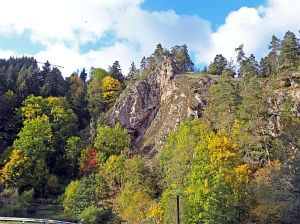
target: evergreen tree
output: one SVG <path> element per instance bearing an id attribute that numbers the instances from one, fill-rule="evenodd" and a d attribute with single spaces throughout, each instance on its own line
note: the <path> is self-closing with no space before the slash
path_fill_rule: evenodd
<path id="1" fill-rule="evenodd" d="M 51 71 L 51 65 L 48 60 L 47 60 L 42 67 L 42 71 L 40 71 L 39 76 L 39 85 L 42 86 L 44 84 L 47 77 Z"/>
<path id="2" fill-rule="evenodd" d="M 170 55 L 173 60 L 174 60 L 176 71 L 177 73 L 181 73 L 194 71 L 194 64 L 191 59 L 189 55 L 187 45 L 185 45 L 179 46 L 177 45 L 172 48 L 171 49 Z"/>
<path id="3" fill-rule="evenodd" d="M 208 71 L 207 66 L 204 66 L 202 70 L 201 69 L 201 73 L 206 74 Z"/>
<path id="4" fill-rule="evenodd" d="M 285 34 L 283 41 L 282 41 L 280 50 L 281 52 L 279 59 L 279 64 L 281 68 L 295 68 L 298 64 L 299 62 L 300 50 L 299 46 L 298 41 L 294 33 L 290 31 L 287 31 Z"/>
<path id="5" fill-rule="evenodd" d="M 147 60 L 146 62 L 146 57 L 144 56 L 141 61 L 140 66 L 141 71 L 144 71 L 145 67 L 146 69 Z"/>
<path id="6" fill-rule="evenodd" d="M 0 149 L 0 153 L 4 153 L 3 152 L 6 148 L 7 147 L 12 144 L 14 139 L 15 139 L 19 129 L 20 129 L 20 119 L 15 109 L 18 105 L 16 95 L 11 91 L 9 91 L 4 94 L 0 96 Z"/>
<path id="7" fill-rule="evenodd" d="M 214 60 L 210 65 L 208 71 L 208 73 L 215 75 L 221 75 L 223 71 L 226 67 L 227 65 L 227 61 L 225 57 L 221 54 L 217 54 L 214 59 Z"/>
<path id="8" fill-rule="evenodd" d="M 126 78 L 128 79 L 126 80 L 133 80 L 137 78 L 139 74 L 139 71 L 136 67 L 134 62 L 132 62 L 130 68 L 129 67 L 129 72 Z"/>
<path id="9" fill-rule="evenodd" d="M 65 96 L 67 92 L 67 84 L 62 75 L 59 69 L 55 67 L 56 68 L 53 68 L 51 72 L 47 74 L 45 81 L 42 87 L 41 88 L 41 94 L 43 97 L 54 96 L 58 97 L 59 96 Z"/>
<path id="10" fill-rule="evenodd" d="M 242 125 L 241 130 L 242 135 L 237 138 L 241 148 L 243 151 L 245 161 L 258 165 L 263 165 L 267 163 L 269 164 L 273 152 L 270 151 L 270 139 L 271 137 L 268 131 L 268 119 L 267 94 L 261 90 L 261 85 L 257 77 L 249 77 L 243 84 L 241 88 L 241 96 L 243 97 L 241 105 L 239 106 L 238 117 Z"/>
<path id="11" fill-rule="evenodd" d="M 79 77 L 82 81 L 83 82 L 85 83 L 87 78 L 87 74 L 85 68 L 83 68 L 81 72 Z"/>
<path id="12" fill-rule="evenodd" d="M 211 94 L 208 96 L 207 101 L 208 105 L 204 108 L 204 119 L 208 121 L 215 130 L 224 130 L 230 133 L 234 124 L 236 117 L 238 108 L 241 102 L 240 90 L 238 84 L 231 76 L 230 70 L 222 70 L 224 71 L 219 80 L 218 85 L 213 85 L 210 89 Z"/>
<path id="13" fill-rule="evenodd" d="M 124 81 L 124 77 L 122 73 L 120 65 L 118 61 L 115 61 L 112 66 L 110 66 L 108 70 L 108 74 L 113 77 L 113 78 L 118 80 L 119 82 L 123 83 Z"/>
<path id="14" fill-rule="evenodd" d="M 168 50 L 163 48 L 161 44 L 157 44 L 159 45 L 156 45 L 156 48 L 153 54 L 152 55 L 156 65 L 157 65 L 162 61 L 169 56 L 170 52 L 169 54 Z"/>
<path id="15" fill-rule="evenodd" d="M 252 54 L 251 54 L 248 59 L 245 55 L 243 48 L 244 47 L 243 44 L 234 50 L 237 52 L 237 61 L 239 65 L 239 76 L 246 77 L 254 76 L 258 76 L 260 73 L 260 68 L 256 60 L 255 61 L 255 56 Z"/>
<path id="16" fill-rule="evenodd" d="M 87 108 L 87 87 L 84 81 L 75 74 L 73 73 L 70 77 L 66 78 L 66 81 L 68 85 L 67 99 L 72 109 L 76 114 L 78 118 L 79 124 L 79 128 L 82 129 L 87 125 L 88 125 L 89 118 L 89 114 Z"/>
<path id="17" fill-rule="evenodd" d="M 273 35 L 272 38 L 272 39 L 268 47 L 270 50 L 269 54 L 264 58 L 262 58 L 260 63 L 262 75 L 265 76 L 269 76 L 269 75 L 277 73 L 278 68 L 278 64 L 280 48 L 280 41 L 277 37 Z"/>

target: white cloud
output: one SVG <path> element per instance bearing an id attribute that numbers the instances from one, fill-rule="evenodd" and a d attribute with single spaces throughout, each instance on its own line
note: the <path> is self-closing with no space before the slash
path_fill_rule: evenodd
<path id="1" fill-rule="evenodd" d="M 62 66 L 63 68 L 59 67 L 59 68 L 64 75 L 69 75 L 74 72 L 78 69 L 83 67 L 89 64 L 89 60 L 88 62 L 85 57 L 79 53 L 77 49 L 68 48 L 63 44 L 54 44 L 48 49 L 44 51 L 41 51 L 35 55 L 34 56 L 37 60 L 37 61 L 41 62 L 50 61 L 52 65 Z"/>
<path id="2" fill-rule="evenodd" d="M 60 64 L 67 68 L 63 70 L 65 75 L 81 67 L 100 66 L 106 68 L 115 60 L 119 60 L 126 73 L 131 62 L 134 61 L 138 64 L 142 57 L 150 54 L 154 49 L 156 44 L 161 43 L 166 47 L 170 47 L 177 44 L 187 44 L 190 46 L 204 46 L 208 39 L 210 31 L 209 23 L 196 16 L 185 16 L 179 15 L 172 11 L 150 12 L 143 10 L 140 6 L 143 0 L 90 0 L 82 1 L 60 0 L 46 0 L 42 1 L 34 0 L 21 1 L 17 0 L 10 0 L 2 3 L 2 8 L 6 9 L 0 15 L 0 36 L 21 34 L 25 31 L 29 31 L 31 40 L 43 44 L 46 50 L 40 52 L 35 55 L 39 60 L 49 60 L 54 64 Z M 116 42 L 111 46 L 94 49 L 89 52 L 82 54 L 80 52 L 80 46 L 85 43 L 96 41 L 103 37 L 108 31 L 116 35 Z"/>
<path id="3" fill-rule="evenodd" d="M 149 55 L 154 49 L 156 44 L 160 43 L 167 48 L 179 44 L 187 44 L 189 48 L 196 56 L 196 63 L 209 63 L 217 53 L 222 53 L 228 58 L 235 57 L 234 49 L 243 42 L 247 54 L 254 53 L 261 56 L 265 51 L 272 34 L 282 37 L 285 31 L 290 30 L 295 32 L 299 29 L 300 19 L 298 15 L 300 8 L 300 0 L 269 0 L 266 5 L 256 8 L 243 7 L 236 11 L 230 13 L 227 17 L 225 23 L 218 28 L 216 32 L 212 32 L 209 22 L 202 19 L 198 16 L 180 15 L 173 11 L 158 11 L 150 12 L 141 8 L 142 0 L 87 0 L 83 1 L 61 0 L 29 0 L 24 1 L 12 0 L 2 2 L 2 11 L 0 15 L 0 37 L 11 35 L 20 35 L 26 30 L 33 42 L 41 43 L 45 49 L 36 54 L 37 59 L 43 61 L 48 60 L 55 64 L 66 67 L 62 71 L 64 75 L 68 75 L 72 72 L 83 67 L 88 68 L 92 66 L 106 68 L 118 59 L 126 74 L 131 61 L 135 61 L 138 65 L 143 56 Z M 88 44 L 104 37 L 109 32 L 115 36 L 113 43 L 109 46 L 93 49 L 83 54 L 80 50 L 83 44 Z M 0 57 L 6 57 L 14 52 L 0 50 Z"/>
<path id="4" fill-rule="evenodd" d="M 296 33 L 299 29 L 300 19 L 299 15 L 300 7 L 300 1 L 296 0 L 269 0 L 266 6 L 261 6 L 257 8 L 251 8 L 243 7 L 236 11 L 232 12 L 228 15 L 224 24 L 218 28 L 216 32 L 212 34 L 210 43 L 204 54 L 200 52 L 196 55 L 199 62 L 203 61 L 207 62 L 211 61 L 216 54 L 221 53 L 228 58 L 235 58 L 236 55 L 234 49 L 243 43 L 245 52 L 248 54 L 254 53 L 258 59 L 263 56 L 267 50 L 267 46 L 270 41 L 273 34 L 277 35 L 281 39 L 286 31 L 290 30 Z"/>
<path id="5" fill-rule="evenodd" d="M 17 56 L 17 54 L 13 51 L 11 51 L 7 50 L 9 51 L 1 50 L 0 51 L 0 58 L 8 58 L 12 56 Z"/>

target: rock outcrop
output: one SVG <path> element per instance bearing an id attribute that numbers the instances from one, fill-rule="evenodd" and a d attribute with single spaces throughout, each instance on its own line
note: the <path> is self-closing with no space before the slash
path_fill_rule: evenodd
<path id="1" fill-rule="evenodd" d="M 174 66 L 172 60 L 165 60 L 157 67 L 154 73 L 149 75 L 145 78 L 137 82 L 130 88 L 124 91 L 115 104 L 107 114 L 105 120 L 106 124 L 113 125 L 118 122 L 125 128 L 126 128 L 133 137 L 133 146 L 141 153 L 149 155 L 155 153 L 159 148 L 170 131 L 175 129 L 177 124 L 190 117 L 200 117 L 209 88 L 213 81 L 211 78 L 198 75 L 175 75 Z"/>

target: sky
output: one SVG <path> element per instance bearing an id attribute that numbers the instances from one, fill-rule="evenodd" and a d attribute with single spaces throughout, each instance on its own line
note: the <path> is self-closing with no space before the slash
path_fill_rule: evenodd
<path id="1" fill-rule="evenodd" d="M 149 56 L 154 50 L 156 45 L 160 43 L 167 48 L 177 45 L 186 44 L 197 68 L 209 64 L 213 59 L 215 55 L 221 53 L 229 60 L 236 57 L 234 49 L 243 43 L 246 55 L 254 53 L 258 60 L 267 53 L 267 46 L 273 34 L 282 39 L 286 31 L 290 30 L 299 36 L 300 22 L 300 0 L 294 0 L 142 0 L 8 0 L 10 1 L 0 0 L 2 10 L 0 14 L 0 58 L 7 58 L 11 56 L 34 56 L 40 63 L 49 60 L 51 64 L 65 67 L 60 69 L 65 77 L 82 68 L 99 67 L 106 69 L 117 59 L 120 63 L 125 75 L 132 61 L 139 65 L 143 56 Z"/>

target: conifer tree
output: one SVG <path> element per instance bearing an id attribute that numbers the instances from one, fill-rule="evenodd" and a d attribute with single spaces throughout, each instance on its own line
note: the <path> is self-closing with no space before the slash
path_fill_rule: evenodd
<path id="1" fill-rule="evenodd" d="M 123 76 L 119 62 L 120 61 L 115 61 L 112 66 L 110 66 L 108 70 L 108 74 L 113 77 L 113 78 L 118 80 L 119 82 L 123 83 L 124 81 L 124 76 Z"/>
<path id="2" fill-rule="evenodd" d="M 226 67 L 227 65 L 227 61 L 225 57 L 221 54 L 217 54 L 214 59 L 214 61 L 210 64 L 208 72 L 211 74 L 216 75 L 221 75 L 223 71 Z"/>
<path id="3" fill-rule="evenodd" d="M 279 58 L 279 63 L 281 68 L 295 68 L 299 62 L 300 50 L 299 46 L 298 41 L 294 33 L 290 31 L 287 31 L 281 44 L 281 49 L 280 47 L 281 54 Z"/>
<path id="4" fill-rule="evenodd" d="M 126 78 L 128 79 L 126 80 L 132 80 L 137 78 L 139 74 L 139 71 L 135 65 L 134 61 L 133 63 L 132 61 L 130 68 L 129 67 L 129 72 Z"/>

